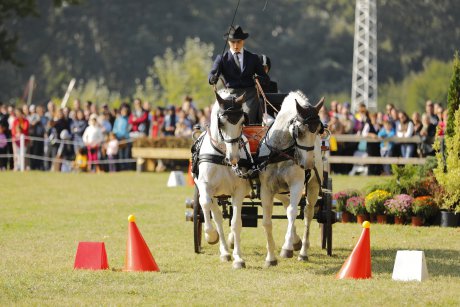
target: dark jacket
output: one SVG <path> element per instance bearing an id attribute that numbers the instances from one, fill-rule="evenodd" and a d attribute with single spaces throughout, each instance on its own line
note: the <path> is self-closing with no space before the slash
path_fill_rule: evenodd
<path id="1" fill-rule="evenodd" d="M 269 77 L 265 72 L 258 56 L 244 49 L 242 73 L 241 74 L 236 64 L 230 51 L 225 52 L 223 56 L 218 55 L 215 60 L 212 68 L 208 77 L 208 81 L 214 75 L 220 76 L 222 74 L 225 80 L 226 87 L 231 88 L 241 88 L 254 87 L 255 83 L 254 84 L 253 76 L 257 74 L 262 85 L 266 84 L 270 81 Z"/>

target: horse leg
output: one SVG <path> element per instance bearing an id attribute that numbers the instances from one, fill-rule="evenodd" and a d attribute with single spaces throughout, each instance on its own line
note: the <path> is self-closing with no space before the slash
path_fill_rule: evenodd
<path id="1" fill-rule="evenodd" d="M 219 207 L 215 201 L 213 201 L 211 205 L 211 209 L 214 221 L 217 229 L 218 237 L 218 238 L 222 238 L 222 240 L 220 240 L 219 248 L 220 252 L 220 257 L 221 261 L 226 262 L 231 260 L 231 259 L 227 244 L 224 238 L 225 238 L 223 226 L 223 216 L 221 211 Z"/>
<path id="2" fill-rule="evenodd" d="M 307 252 L 310 246 L 309 238 L 311 221 L 312 221 L 314 213 L 314 208 L 318 198 L 320 185 L 317 181 L 316 178 L 312 178 L 307 184 L 307 191 L 306 189 L 307 197 L 307 204 L 304 210 L 304 220 L 305 228 L 302 243 L 302 247 L 298 257 L 298 261 L 308 261 L 308 256 Z"/>
<path id="3" fill-rule="evenodd" d="M 301 249 L 302 245 L 302 240 L 298 234 L 297 233 L 295 223 L 294 226 L 294 242 L 293 247 L 294 251 L 298 251 Z M 286 211 L 289 205 L 289 197 L 285 194 L 278 194 L 276 197 L 277 199 L 281 201 Z"/>
<path id="4" fill-rule="evenodd" d="M 231 222 L 231 231 L 233 235 L 234 242 L 233 257 L 234 258 L 233 263 L 233 268 L 238 269 L 245 268 L 245 262 L 242 258 L 241 250 L 240 246 L 241 240 L 240 234 L 241 235 L 242 224 L 241 215 L 242 207 L 242 203 L 244 196 L 238 195 L 239 196 L 234 195 L 232 198 L 232 202 L 233 214 Z"/>
<path id="5" fill-rule="evenodd" d="M 263 226 L 265 231 L 267 242 L 266 249 L 267 247 L 267 255 L 265 261 L 265 267 L 277 266 L 277 261 L 275 253 L 275 243 L 273 238 L 272 227 L 272 222 L 273 200 L 273 194 L 267 192 L 262 186 L 261 193 L 261 199 L 263 211 Z"/>
<path id="6" fill-rule="evenodd" d="M 219 237 L 218 233 L 214 228 L 212 224 L 211 219 L 210 213 L 211 211 L 212 199 L 211 195 L 205 185 L 198 186 L 200 192 L 199 201 L 203 212 L 204 218 L 204 225 L 205 239 L 209 244 L 214 245 L 219 241 Z"/>
<path id="7" fill-rule="evenodd" d="M 303 184 L 296 184 L 290 187 L 290 202 L 287 208 L 286 213 L 287 211 L 288 224 L 287 231 L 285 237 L 285 241 L 281 251 L 280 256 L 284 258 L 292 258 L 293 254 L 295 234 L 295 221 L 297 217 L 298 211 L 298 206 L 302 193 Z"/>

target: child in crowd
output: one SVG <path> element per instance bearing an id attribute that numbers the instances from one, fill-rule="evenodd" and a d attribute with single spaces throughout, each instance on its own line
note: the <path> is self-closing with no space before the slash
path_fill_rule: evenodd
<path id="1" fill-rule="evenodd" d="M 386 138 L 390 138 L 395 136 L 396 133 L 391 121 L 389 119 L 385 119 L 383 122 L 383 129 L 380 129 L 378 133 L 378 137 L 384 139 L 380 144 L 380 149 L 381 157 L 391 157 L 392 155 L 392 151 L 394 144 L 394 142 L 390 142 L 385 140 Z M 391 173 L 391 169 L 390 165 L 383 165 L 384 174 L 386 175 L 390 175 Z"/>
<path id="2" fill-rule="evenodd" d="M 77 172 L 86 172 L 88 165 L 88 158 L 86 154 L 86 148 L 82 147 L 83 148 L 79 148 L 74 163 L 74 170 Z"/>
<path id="3" fill-rule="evenodd" d="M 116 166 L 113 160 L 115 160 L 117 156 L 118 152 L 119 143 L 114 133 L 112 132 L 110 133 L 109 134 L 109 138 L 108 142 L 106 146 L 106 154 L 109 161 L 109 171 L 111 172 L 115 172 L 116 170 Z"/>
<path id="4" fill-rule="evenodd" d="M 0 172 L 6 170 L 7 164 L 7 159 L 6 157 L 2 157 L 1 155 L 6 155 L 7 153 L 7 139 L 5 131 L 6 130 L 4 126 L 0 124 Z"/>
<path id="5" fill-rule="evenodd" d="M 98 156 L 101 143 L 104 141 L 102 130 L 99 126 L 97 122 L 97 114 L 91 114 L 89 120 L 89 126 L 86 128 L 82 138 L 84 143 L 87 147 L 88 162 L 90 163 L 91 171 L 95 171 L 100 168 L 95 166 L 98 160 Z"/>

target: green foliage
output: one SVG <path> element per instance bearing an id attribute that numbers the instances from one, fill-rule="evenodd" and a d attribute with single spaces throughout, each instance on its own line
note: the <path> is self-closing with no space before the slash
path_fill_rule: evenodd
<path id="1" fill-rule="evenodd" d="M 451 68 L 451 63 L 434 60 L 430 60 L 425 63 L 423 71 L 416 73 L 411 73 L 399 83 L 395 83 L 393 79 L 379 87 L 379 99 L 380 109 L 383 110 L 386 103 L 393 103 L 399 108 L 411 113 L 417 111 L 424 110 L 424 102 L 429 99 L 443 103 L 446 99 L 446 85 L 449 81 L 449 76 Z"/>
<path id="2" fill-rule="evenodd" d="M 443 200 L 442 208 L 449 210 L 454 210 L 460 213 L 460 108 L 456 110 L 453 118 L 455 123 L 454 129 L 455 133 L 451 136 L 445 136 L 443 146 L 441 139 L 437 138 L 434 145 L 436 152 L 436 157 L 438 162 L 438 166 L 434 171 L 436 178 L 445 191 L 445 194 Z"/>
<path id="3" fill-rule="evenodd" d="M 212 59 L 213 45 L 204 43 L 197 38 L 193 39 L 187 38 L 185 42 L 184 47 L 175 52 L 168 48 L 162 57 L 155 57 L 153 66 L 149 69 L 149 73 L 159 81 L 160 99 L 165 104 L 170 104 L 179 105 L 182 100 L 183 96 L 187 94 L 192 96 L 199 106 L 203 107 L 210 104 L 213 100 L 213 92 L 207 81 L 207 75 L 211 67 Z"/>
<path id="4" fill-rule="evenodd" d="M 97 80 L 91 79 L 86 82 L 80 81 L 80 82 L 71 93 L 69 101 L 74 101 L 72 100 L 78 98 L 82 101 L 86 101 L 89 100 L 96 104 L 100 106 L 105 103 L 111 105 L 111 107 L 116 107 L 120 104 L 121 98 L 120 93 L 110 90 L 105 83 L 104 79 Z"/>
<path id="5" fill-rule="evenodd" d="M 35 74 L 38 86 L 34 94 L 38 101 L 47 98 L 53 88 L 61 94 L 61 84 L 54 82 L 46 89 L 48 83 L 57 72 L 64 71 L 71 78 L 86 80 L 104 78 L 109 89 L 119 91 L 123 97 L 132 97 L 140 83 L 145 83 L 146 68 L 151 65 L 152 58 L 165 54 L 166 49 L 179 50 L 187 37 L 196 36 L 203 42 L 217 44 L 213 56 L 220 53 L 223 43 L 222 36 L 232 15 L 235 0 L 214 1 L 210 0 L 194 1 L 171 0 L 167 1 L 138 0 L 134 2 L 124 1 L 111 1 L 103 4 L 99 1 L 82 1 L 81 5 L 66 5 L 76 0 L 46 0 L 34 1 L 5 0 L 0 3 L 34 3 L 40 18 L 6 19 L 7 33 L 17 33 L 16 56 L 25 66 L 20 71 L 8 65 L 0 66 L 0 100 L 6 100 L 19 95 L 31 74 Z M 266 9 L 262 11 L 263 3 L 258 4 L 250 1 L 241 1 L 236 21 L 244 27 L 251 35 L 245 47 L 256 53 L 264 53 L 271 57 L 273 65 L 271 75 L 279 84 L 280 91 L 300 89 L 313 98 L 323 93 L 349 93 L 353 50 L 354 8 L 355 1 L 343 0 L 281 0 L 274 2 L 269 1 Z M 456 0 L 434 1 L 402 1 L 380 1 L 378 8 L 378 48 L 379 82 L 383 84 L 393 80 L 396 85 L 412 72 L 418 72 L 424 69 L 424 63 L 429 59 L 450 60 L 460 38 L 458 19 L 460 15 L 460 2 Z M 38 72 L 43 72 L 42 56 L 47 56 L 55 70 L 54 74 L 43 75 Z M 380 90 L 379 97 L 385 102 L 385 92 Z M 207 99 L 196 94 L 201 103 Z M 340 100 L 349 100 L 348 94 Z M 155 86 L 160 85 L 155 78 Z M 203 79 L 195 78 L 196 83 Z M 394 100 L 403 103 L 403 99 Z"/>
<path id="6" fill-rule="evenodd" d="M 159 99 L 159 87 L 155 85 L 153 76 L 148 76 L 144 81 L 144 83 L 141 83 L 140 80 L 136 80 L 136 88 L 135 92 L 132 99 L 139 98 L 143 101 L 153 102 L 157 102 Z"/>
<path id="7" fill-rule="evenodd" d="M 446 130 L 446 136 L 452 137 L 455 133 L 455 112 L 459 109 L 460 105 L 460 60 L 458 50 L 455 53 L 453 64 L 453 71 L 448 92 L 448 99 L 447 97 L 448 104 L 447 109 L 448 107 L 448 118 Z M 459 127 L 456 128 L 459 129 Z"/>
<path id="8" fill-rule="evenodd" d="M 428 157 L 424 165 L 403 165 L 405 166 L 392 165 L 392 177 L 381 183 L 371 185 L 366 188 L 367 194 L 380 189 L 388 192 L 394 195 L 403 194 L 408 194 L 414 197 L 425 195 L 433 195 L 438 191 L 437 187 L 437 183 L 433 178 L 432 170 L 436 167 L 437 163 L 436 159 L 433 157 Z"/>

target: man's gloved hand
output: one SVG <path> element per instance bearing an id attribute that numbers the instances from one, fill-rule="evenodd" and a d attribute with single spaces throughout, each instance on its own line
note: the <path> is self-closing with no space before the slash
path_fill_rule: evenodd
<path id="1" fill-rule="evenodd" d="M 210 84 L 213 85 L 217 84 L 217 83 L 219 79 L 219 77 L 215 74 L 216 75 L 212 75 L 209 80 Z"/>

